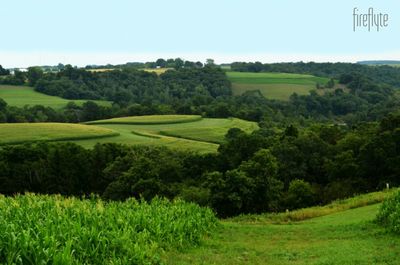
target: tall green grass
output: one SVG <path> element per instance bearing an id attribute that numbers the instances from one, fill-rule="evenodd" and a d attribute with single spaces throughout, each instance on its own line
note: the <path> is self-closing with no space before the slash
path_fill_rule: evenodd
<path id="1" fill-rule="evenodd" d="M 171 202 L 161 199 L 155 199 L 151 203 L 139 202 L 133 199 L 123 202 L 104 202 L 94 197 L 82 200 L 75 198 L 66 198 L 59 196 L 51 196 L 27 194 L 13 197 L 0 197 L 0 264 L 160 264 L 160 255 L 164 250 L 179 249 L 198 244 L 204 236 L 211 232 L 217 225 L 217 220 L 210 209 L 200 207 L 194 204 L 177 201 Z"/>

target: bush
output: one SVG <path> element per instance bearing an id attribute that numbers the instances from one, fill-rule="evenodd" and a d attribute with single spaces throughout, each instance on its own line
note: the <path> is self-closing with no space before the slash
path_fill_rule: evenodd
<path id="1" fill-rule="evenodd" d="M 193 202 L 198 204 L 201 206 L 207 206 L 209 205 L 210 197 L 210 190 L 202 187 L 198 187 L 190 186 L 188 187 L 183 187 L 179 195 L 180 198 L 187 202 Z"/>
<path id="2" fill-rule="evenodd" d="M 294 179 L 296 180 L 291 181 L 289 187 L 286 198 L 286 204 L 288 209 L 293 209 L 304 208 L 313 205 L 315 202 L 315 194 L 310 184 L 309 183 L 299 179 Z"/>
<path id="3" fill-rule="evenodd" d="M 383 202 L 382 206 L 381 206 L 377 216 L 377 222 L 383 226 L 390 231 L 393 232 L 400 234 L 400 190 Z"/>

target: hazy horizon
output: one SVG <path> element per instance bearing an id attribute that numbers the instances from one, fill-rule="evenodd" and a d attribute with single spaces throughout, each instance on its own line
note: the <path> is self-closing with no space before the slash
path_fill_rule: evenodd
<path id="1" fill-rule="evenodd" d="M 29 53 L 24 52 L 4 53 L 0 52 L 0 64 L 7 68 L 26 68 L 32 66 L 52 66 L 60 63 L 65 64 L 70 64 L 75 66 L 82 67 L 89 65 L 102 65 L 113 64 L 111 65 L 124 64 L 130 62 L 145 62 L 154 61 L 160 58 L 166 59 L 173 58 L 179 58 L 191 61 L 200 61 L 204 63 L 209 58 L 214 59 L 217 64 L 237 62 L 254 62 L 258 61 L 264 63 L 299 62 L 342 62 L 355 63 L 359 61 L 380 60 L 400 60 L 400 53 L 391 54 L 349 55 L 324 55 L 302 54 L 246 54 L 242 55 L 238 54 L 204 54 L 206 53 L 192 54 L 183 53 L 155 54 L 145 53 L 141 54 L 133 53 L 92 53 L 88 52 L 74 53 L 29 52 Z"/>
<path id="2" fill-rule="evenodd" d="M 180 58 L 205 62 L 206 58 L 213 58 L 218 63 L 228 63 L 234 61 L 250 61 L 273 62 L 306 61 L 355 62 L 361 60 L 400 60 L 400 50 L 396 36 L 400 36 L 399 17 L 400 1 L 390 0 L 378 2 L 374 1 L 340 0 L 330 2 L 315 0 L 293 1 L 286 0 L 280 1 L 250 0 L 191 1 L 173 0 L 168 1 L 156 0 L 150 2 L 121 0 L 53 1 L 49 0 L 31 1 L 16 0 L 2 2 L 2 20 L 10 22 L 2 30 L 2 36 L 8 38 L 0 43 L 0 64 L 6 67 L 25 67 L 35 65 L 52 65 L 60 63 L 82 66 L 90 64 L 118 64 L 135 61 L 150 61 L 159 58 Z M 388 28 L 382 28 L 379 32 L 362 29 L 353 30 L 353 11 L 356 6 L 358 13 L 364 13 L 372 6 L 376 12 L 389 13 Z"/>

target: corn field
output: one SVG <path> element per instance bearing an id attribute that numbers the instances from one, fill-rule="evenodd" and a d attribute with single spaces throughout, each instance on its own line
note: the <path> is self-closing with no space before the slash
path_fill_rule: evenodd
<path id="1" fill-rule="evenodd" d="M 26 194 L 13 197 L 0 196 L 0 264 L 161 264 L 160 256 L 165 250 L 180 249 L 198 244 L 200 240 L 218 226 L 217 220 L 210 209 L 200 207 L 195 204 L 178 201 L 170 202 L 163 199 L 155 199 L 149 203 L 132 199 L 122 202 L 105 202 L 95 197 L 85 199 L 57 196 Z"/>

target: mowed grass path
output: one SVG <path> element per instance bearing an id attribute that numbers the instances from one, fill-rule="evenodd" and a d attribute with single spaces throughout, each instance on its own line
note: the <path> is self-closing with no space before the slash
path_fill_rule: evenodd
<path id="1" fill-rule="evenodd" d="M 84 103 L 88 100 L 69 100 L 54 96 L 51 96 L 37 92 L 31 87 L 25 86 L 20 86 L 0 85 L 0 98 L 7 102 L 7 104 L 11 106 L 22 107 L 26 105 L 32 106 L 37 105 L 42 105 L 46 107 L 50 107 L 55 109 L 59 109 L 64 107 L 70 102 L 74 102 L 78 105 L 82 105 Z M 98 104 L 104 106 L 111 106 L 111 102 L 98 100 L 93 100 Z"/>
<path id="2" fill-rule="evenodd" d="M 294 93 L 301 95 L 307 95 L 312 90 L 316 88 L 316 84 L 319 83 L 323 85 L 327 83 L 330 80 L 328 78 L 318 77 L 310 75 L 283 73 L 260 73 L 238 72 L 227 72 L 227 76 L 232 83 L 233 91 L 234 95 L 239 95 L 247 91 L 259 90 L 265 97 L 271 99 L 288 100 L 290 96 Z"/>
<path id="3" fill-rule="evenodd" d="M 166 264 L 222 264 L 234 265 L 239 264 L 253 264 L 284 265 L 288 264 L 305 265 L 321 264 L 342 265 L 400 264 L 400 237 L 386 233 L 383 229 L 372 222 L 379 208 L 379 204 L 367 206 L 336 213 L 296 223 L 280 225 L 271 225 L 243 224 L 225 221 L 216 236 L 209 239 L 200 247 L 196 249 L 189 249 L 183 253 L 175 252 L 167 253 L 164 257 Z"/>
<path id="4" fill-rule="evenodd" d="M 218 148 L 218 144 L 224 141 L 225 135 L 230 128 L 239 128 L 249 133 L 259 128 L 256 123 L 234 118 L 223 119 L 205 118 L 194 115 L 152 115 L 146 116 L 129 117 L 89 122 L 88 124 L 93 124 L 119 132 L 121 135 L 112 138 L 80 140 L 75 142 L 89 148 L 98 142 L 105 143 L 110 142 L 134 145 L 144 145 L 165 146 L 178 149 L 192 150 L 202 152 L 215 152 Z"/>
<path id="5" fill-rule="evenodd" d="M 92 138 L 90 139 L 116 136 L 118 133 L 110 129 L 95 126 L 83 125 L 79 124 L 57 123 L 8 123 L 6 124 L 0 124 L 0 145 L 42 141 L 55 141 L 83 139 Z"/>

